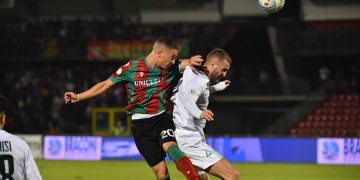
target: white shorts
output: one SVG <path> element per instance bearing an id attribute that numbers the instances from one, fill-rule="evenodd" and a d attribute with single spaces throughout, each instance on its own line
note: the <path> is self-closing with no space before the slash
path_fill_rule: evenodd
<path id="1" fill-rule="evenodd" d="M 223 158 L 219 153 L 210 146 L 206 144 L 205 138 L 200 131 L 192 131 L 180 129 L 176 129 L 175 132 L 175 136 L 179 147 L 184 153 L 191 161 L 194 166 L 196 166 L 199 171 L 200 174 L 202 170 L 204 170 L 213 165 L 217 162 Z"/>

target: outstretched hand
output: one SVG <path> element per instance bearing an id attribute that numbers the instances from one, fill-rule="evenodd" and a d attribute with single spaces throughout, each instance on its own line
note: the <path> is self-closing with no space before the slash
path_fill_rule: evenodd
<path id="1" fill-rule="evenodd" d="M 201 119 L 205 119 L 207 121 L 213 121 L 214 120 L 213 116 L 214 116 L 213 112 L 210 110 L 206 110 L 202 111 L 202 112 L 200 116 Z"/>
<path id="2" fill-rule="evenodd" d="M 65 104 L 72 103 L 76 103 L 80 101 L 79 95 L 72 92 L 65 92 L 64 96 L 64 100 Z"/>
<path id="3" fill-rule="evenodd" d="M 226 87 L 228 87 L 231 83 L 231 81 L 227 80 L 225 80 L 221 82 L 224 82 Z"/>
<path id="4" fill-rule="evenodd" d="M 209 87 L 210 93 L 221 91 L 225 90 L 231 83 L 229 80 L 225 80 L 220 82 L 215 85 Z"/>

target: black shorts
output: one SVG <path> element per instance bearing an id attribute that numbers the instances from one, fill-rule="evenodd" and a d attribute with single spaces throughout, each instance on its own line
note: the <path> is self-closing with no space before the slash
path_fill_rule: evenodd
<path id="1" fill-rule="evenodd" d="M 137 120 L 133 120 L 131 127 L 132 133 L 137 147 L 140 153 L 144 158 L 147 162 L 150 167 L 152 167 L 164 160 L 166 156 L 166 152 L 163 149 L 162 145 L 166 142 L 176 142 L 174 132 L 175 128 L 174 123 L 172 119 L 172 115 L 170 115 L 165 112 L 161 114 L 150 118 Z"/>

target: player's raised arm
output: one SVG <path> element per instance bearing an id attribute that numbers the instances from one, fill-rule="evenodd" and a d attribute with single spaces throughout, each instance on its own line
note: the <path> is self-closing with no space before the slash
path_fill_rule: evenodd
<path id="1" fill-rule="evenodd" d="M 102 94 L 108 90 L 114 83 L 109 79 L 106 80 L 101 82 L 100 82 L 95 85 L 89 89 L 83 92 L 76 94 L 78 93 L 70 92 L 65 92 L 64 97 L 65 104 L 66 103 L 76 103 L 82 100 L 88 99 Z"/>
<path id="2" fill-rule="evenodd" d="M 183 59 L 180 64 L 179 67 L 180 71 L 184 71 L 187 65 L 188 66 L 195 67 L 200 66 L 203 61 L 202 56 L 200 55 L 196 55 L 194 56 L 193 56 L 189 59 Z"/>

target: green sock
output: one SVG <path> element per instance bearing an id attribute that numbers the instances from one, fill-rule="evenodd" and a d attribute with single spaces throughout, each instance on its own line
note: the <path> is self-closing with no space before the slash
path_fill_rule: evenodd
<path id="1" fill-rule="evenodd" d="M 167 153 L 171 159 L 175 161 L 176 162 L 180 159 L 185 156 L 183 152 L 180 150 L 178 146 L 173 145 L 169 147 Z"/>

